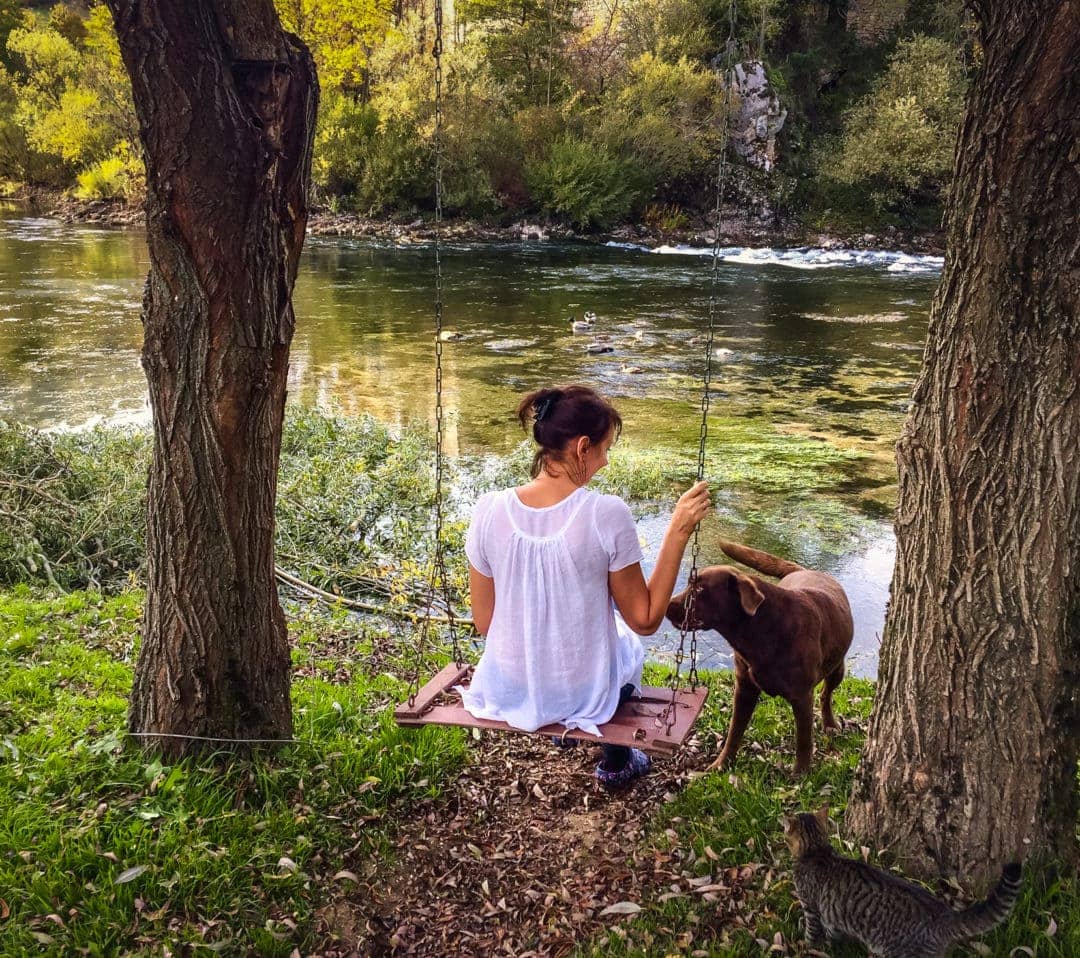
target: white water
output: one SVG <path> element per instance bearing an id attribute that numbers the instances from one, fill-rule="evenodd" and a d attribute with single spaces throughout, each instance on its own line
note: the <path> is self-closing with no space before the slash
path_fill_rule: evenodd
<path id="1" fill-rule="evenodd" d="M 774 265 L 806 270 L 846 267 L 877 268 L 896 273 L 931 273 L 940 271 L 943 265 L 943 257 L 911 254 L 895 251 L 878 251 L 874 250 L 806 248 L 779 249 L 768 247 L 722 247 L 719 256 L 724 262 L 755 266 Z M 610 241 L 606 245 L 610 247 L 646 252 L 656 255 L 668 255 L 712 257 L 712 248 L 680 245 L 651 248 L 635 244 Z"/>

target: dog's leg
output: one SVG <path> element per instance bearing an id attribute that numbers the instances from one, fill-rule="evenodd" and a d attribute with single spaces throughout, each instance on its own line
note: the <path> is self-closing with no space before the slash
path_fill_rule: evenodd
<path id="1" fill-rule="evenodd" d="M 792 703 L 796 727 L 796 760 L 795 771 L 797 775 L 804 775 L 810 770 L 813 751 L 813 688 Z"/>
<path id="2" fill-rule="evenodd" d="M 736 674 L 733 711 L 730 725 L 721 754 L 709 767 L 710 771 L 722 768 L 734 758 L 761 694 L 761 690 L 753 683 L 747 675 L 740 674 L 741 670 L 737 669 Z"/>
<path id="3" fill-rule="evenodd" d="M 826 733 L 840 731 L 840 726 L 836 719 L 832 709 L 832 695 L 835 688 L 839 686 L 843 679 L 845 672 L 845 666 L 843 662 L 825 677 L 820 702 L 823 721 L 823 728 Z"/>

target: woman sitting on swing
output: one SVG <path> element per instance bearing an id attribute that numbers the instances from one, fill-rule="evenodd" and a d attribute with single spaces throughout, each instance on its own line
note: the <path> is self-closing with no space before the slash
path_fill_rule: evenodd
<path id="1" fill-rule="evenodd" d="M 587 386 L 539 389 L 523 397 L 517 415 L 537 443 L 529 484 L 485 494 L 477 501 L 466 541 L 474 622 L 487 643 L 462 701 L 474 717 L 500 720 L 528 732 L 554 722 L 594 734 L 640 686 L 644 649 L 637 634 L 654 634 L 664 618 L 688 539 L 711 505 L 706 483 L 699 482 L 678 500 L 648 582 L 641 569 L 642 552 L 630 509 L 620 497 L 590 491 L 585 486 L 607 462 L 608 451 L 621 432 L 622 419 L 611 403 Z M 640 749 L 605 745 L 595 776 L 606 789 L 618 789 L 650 770 L 650 759 Z"/>

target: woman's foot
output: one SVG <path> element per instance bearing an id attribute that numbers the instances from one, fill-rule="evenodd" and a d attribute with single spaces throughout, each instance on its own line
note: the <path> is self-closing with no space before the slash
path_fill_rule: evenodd
<path id="1" fill-rule="evenodd" d="M 627 786 L 636 779 L 648 773 L 651 769 L 651 761 L 646 753 L 633 747 L 630 751 L 630 757 L 620 769 L 612 769 L 606 768 L 603 762 L 596 766 L 594 776 L 602 787 L 609 791 L 617 791 Z"/>
<path id="2" fill-rule="evenodd" d="M 551 735 L 551 742 L 556 746 L 562 748 L 576 748 L 578 745 L 578 740 L 573 738 L 568 738 L 564 735 Z"/>

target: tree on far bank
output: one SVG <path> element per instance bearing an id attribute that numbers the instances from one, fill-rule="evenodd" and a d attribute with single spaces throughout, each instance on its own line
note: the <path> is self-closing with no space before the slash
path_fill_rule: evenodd
<path id="1" fill-rule="evenodd" d="M 312 58 L 300 40 L 282 30 L 271 0 L 108 0 L 133 92 L 147 172 L 147 238 L 152 263 L 144 295 L 142 361 L 148 380 L 155 438 L 148 490 L 147 591 L 143 629 L 129 715 L 131 731 L 169 736 L 147 739 L 174 757 L 203 745 L 184 736 L 230 739 L 288 739 L 292 733 L 289 648 L 274 579 L 274 509 L 289 350 L 295 324 L 291 296 L 304 237 L 318 87 Z"/>
<path id="2" fill-rule="evenodd" d="M 1080 265 L 1080 0 L 977 1 L 974 5 L 982 61 L 968 98 L 948 214 L 948 249 L 943 276 L 933 302 L 927 346 L 912 410 L 898 443 L 897 560 L 881 656 L 880 683 L 866 747 L 848 810 L 848 826 L 874 848 L 887 849 L 925 875 L 953 875 L 972 888 L 984 887 L 1006 861 L 1020 859 L 1076 862 L 1080 728 Z"/>

